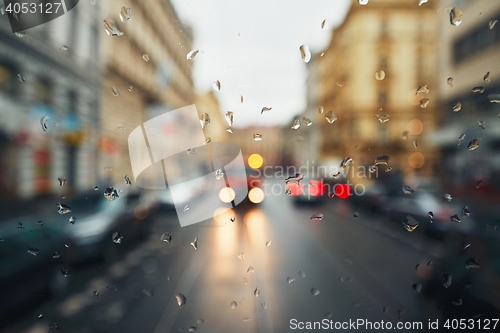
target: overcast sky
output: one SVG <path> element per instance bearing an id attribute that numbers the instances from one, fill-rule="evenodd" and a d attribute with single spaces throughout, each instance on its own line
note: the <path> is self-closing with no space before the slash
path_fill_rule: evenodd
<path id="1" fill-rule="evenodd" d="M 351 0 L 171 0 L 183 22 L 193 28 L 194 37 L 193 49 L 199 49 L 200 53 L 194 59 L 194 77 L 196 89 L 201 93 L 212 88 L 212 83 L 218 79 L 221 83 L 221 90 L 216 93 L 223 111 L 230 110 L 234 112 L 234 127 L 245 127 L 251 125 L 282 125 L 291 123 L 293 117 L 305 110 L 306 102 L 305 87 L 307 76 L 307 66 L 301 58 L 299 46 L 303 44 L 308 45 L 313 53 L 321 51 L 328 45 L 332 29 L 342 22 L 350 6 Z M 263 106 L 272 107 L 272 111 L 260 114 Z M 321 29 L 321 22 L 327 20 L 328 29 Z M 240 103 L 240 95 L 244 95 L 244 102 Z"/>

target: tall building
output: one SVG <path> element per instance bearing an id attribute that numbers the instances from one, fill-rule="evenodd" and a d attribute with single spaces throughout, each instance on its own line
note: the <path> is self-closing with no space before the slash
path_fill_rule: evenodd
<path id="1" fill-rule="evenodd" d="M 25 34 L 14 34 L 9 25 L 8 13 L 3 10 L 0 19 L 0 110 L 0 159 L 0 196 L 11 198 L 20 197 L 25 199 L 56 192 L 80 191 L 90 188 L 96 183 L 98 122 L 100 69 L 98 25 L 101 30 L 101 23 L 97 20 L 99 5 L 93 6 L 88 1 L 81 3 L 68 13 L 54 20 L 34 28 L 26 30 Z M 68 184 L 63 188 L 59 187 L 58 178 L 65 178 Z M 43 122 L 46 130 L 42 130 L 41 117 L 47 117 Z"/>
<path id="2" fill-rule="evenodd" d="M 497 156 L 500 149 L 500 133 L 498 129 L 498 119 L 500 111 L 500 71 L 498 71 L 498 60 L 500 56 L 500 24 L 495 22 L 500 20 L 500 2 L 484 0 L 471 1 L 444 0 L 439 3 L 441 8 L 446 8 L 440 19 L 441 27 L 439 80 L 441 108 L 440 117 L 440 130 L 433 133 L 433 142 L 442 154 L 442 178 L 451 189 L 455 185 L 455 193 L 465 193 L 475 186 L 476 181 L 482 180 L 486 185 L 481 190 L 490 190 L 500 185 L 500 160 Z M 450 24 L 449 11 L 453 6 L 463 13 L 462 22 L 457 26 Z M 468 143 L 477 138 L 479 146 L 474 152 L 467 149 Z M 453 106 L 458 103 L 462 106 L 458 112 L 453 112 Z M 466 136 L 458 148 L 459 137 Z"/>
<path id="3" fill-rule="evenodd" d="M 123 35 L 109 37 L 101 20 L 99 33 L 103 41 L 102 56 L 104 64 L 104 78 L 102 82 L 100 120 L 101 126 L 99 175 L 104 182 L 115 184 L 124 183 L 124 175 L 132 175 L 127 143 L 128 133 L 145 121 L 164 112 L 194 104 L 194 92 L 191 74 L 193 62 L 185 56 L 191 51 L 192 32 L 180 22 L 172 5 L 169 0 L 150 1 L 146 3 L 137 0 L 113 1 L 104 5 L 103 12 L 109 13 L 105 19 L 114 21 Z M 123 22 L 120 18 L 120 13 L 124 16 L 131 15 L 129 19 Z"/>
<path id="4" fill-rule="evenodd" d="M 436 73 L 439 41 L 435 38 L 438 27 L 437 7 L 431 2 L 418 6 L 418 1 L 372 0 L 364 6 L 353 0 L 351 8 L 342 25 L 333 31 L 331 42 L 318 61 L 319 85 L 318 107 L 324 109 L 323 113 L 315 112 L 315 121 L 321 125 L 322 136 L 321 155 L 322 160 L 341 159 L 348 156 L 353 158 L 353 166 L 368 167 L 378 155 L 389 155 L 391 166 L 397 173 L 427 176 L 432 172 L 438 157 L 428 141 L 428 135 L 436 126 L 438 85 Z M 325 116 L 338 118 L 332 124 L 327 121 Z M 420 85 L 423 92 L 416 92 Z"/>

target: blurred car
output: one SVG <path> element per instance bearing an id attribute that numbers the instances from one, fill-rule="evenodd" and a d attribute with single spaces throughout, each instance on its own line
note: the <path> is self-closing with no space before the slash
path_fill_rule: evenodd
<path id="1" fill-rule="evenodd" d="M 66 234 L 70 241 L 70 245 L 65 253 L 64 260 L 71 262 L 81 262 L 93 259 L 102 258 L 110 260 L 114 260 L 122 250 L 118 247 L 128 247 L 124 244 L 131 244 L 146 237 L 149 231 L 149 221 L 148 217 L 151 204 L 145 198 L 143 192 L 138 192 L 134 193 L 127 193 L 112 201 L 109 200 L 100 194 L 91 198 L 92 205 L 88 209 L 88 215 L 80 218 L 73 224 L 68 224 L 65 229 Z"/>
<path id="2" fill-rule="evenodd" d="M 320 180 L 310 180 L 308 183 L 304 184 L 304 182 L 297 183 L 291 182 L 286 185 L 286 188 L 288 195 L 292 196 L 294 204 L 299 205 L 313 205 L 318 204 L 323 201 L 327 194 L 329 186 Z"/>

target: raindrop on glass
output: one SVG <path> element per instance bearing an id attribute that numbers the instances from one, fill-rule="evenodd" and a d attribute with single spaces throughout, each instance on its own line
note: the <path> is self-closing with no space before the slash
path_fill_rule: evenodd
<path id="1" fill-rule="evenodd" d="M 254 133 L 253 136 L 254 141 L 262 141 L 262 135 L 258 133 Z"/>
<path id="2" fill-rule="evenodd" d="M 195 250 L 199 249 L 198 248 L 197 239 L 196 237 L 190 244 L 193 248 Z"/>
<path id="3" fill-rule="evenodd" d="M 414 138 L 412 142 L 414 147 L 414 148 L 418 148 L 418 139 L 416 138 Z"/>
<path id="4" fill-rule="evenodd" d="M 429 103 L 429 99 L 425 98 L 424 97 L 421 101 L 420 99 L 420 106 L 421 108 L 425 108 L 427 107 Z"/>
<path id="5" fill-rule="evenodd" d="M 370 0 L 358 0 L 358 3 L 361 5 L 367 5 L 369 1 Z"/>
<path id="6" fill-rule="evenodd" d="M 117 36 L 119 36 L 118 37 L 123 35 L 123 33 L 119 28 L 118 26 L 113 20 L 109 19 L 104 19 L 104 27 L 106 32 L 108 36 L 113 36 L 111 37 Z"/>
<path id="7" fill-rule="evenodd" d="M 458 101 L 454 103 L 452 108 L 453 112 L 459 112 L 461 110 L 462 106 L 461 102 L 459 101 Z"/>
<path id="8" fill-rule="evenodd" d="M 480 120 L 478 120 L 478 126 L 483 129 L 485 129 L 486 126 L 484 121 Z"/>
<path id="9" fill-rule="evenodd" d="M 77 219 L 75 217 L 71 216 L 69 219 L 69 223 L 73 225 L 76 223 Z"/>
<path id="10" fill-rule="evenodd" d="M 220 91 L 221 88 L 221 84 L 219 80 L 215 80 L 217 81 L 213 82 L 212 86 L 214 90 L 219 91 Z"/>
<path id="11" fill-rule="evenodd" d="M 479 147 L 479 143 L 477 139 L 474 139 L 470 141 L 468 145 L 468 150 L 471 150 L 472 151 L 478 148 Z"/>
<path id="12" fill-rule="evenodd" d="M 389 121 L 390 120 L 392 116 L 387 114 L 383 114 L 385 115 L 375 115 L 377 116 L 373 117 L 381 123 L 385 123 Z"/>
<path id="13" fill-rule="evenodd" d="M 461 215 L 465 217 L 469 217 L 470 215 L 470 211 L 468 207 L 469 206 L 465 206 L 462 208 L 462 212 Z"/>
<path id="14" fill-rule="evenodd" d="M 289 285 L 296 280 L 295 279 L 294 277 L 287 277 L 287 279 L 286 280 Z"/>
<path id="15" fill-rule="evenodd" d="M 419 0 L 419 6 L 420 6 L 428 2 L 428 0 Z"/>
<path id="16" fill-rule="evenodd" d="M 299 48 L 301 56 L 304 62 L 307 63 L 311 60 L 311 53 L 308 46 L 304 45 L 301 45 Z"/>
<path id="17" fill-rule="evenodd" d="M 229 126 L 226 130 L 227 132 L 232 134 L 233 132 L 232 128 L 230 127 Z"/>
<path id="18" fill-rule="evenodd" d="M 453 87 L 453 81 L 454 81 L 453 77 L 448 77 L 447 82 L 447 84 L 451 87 Z"/>
<path id="19" fill-rule="evenodd" d="M 491 79 L 490 78 L 490 73 L 489 71 L 484 75 L 483 79 L 485 83 L 490 83 Z"/>
<path id="20" fill-rule="evenodd" d="M 460 223 L 461 221 L 461 220 L 457 214 L 450 216 L 450 220 L 451 222 Z"/>
<path id="21" fill-rule="evenodd" d="M 422 289 L 422 284 L 413 284 L 412 286 L 412 290 L 416 293 L 420 293 Z"/>
<path id="22" fill-rule="evenodd" d="M 272 241 L 270 240 L 265 243 L 265 244 L 268 248 L 272 243 Z"/>
<path id="23" fill-rule="evenodd" d="M 453 199 L 451 194 L 447 193 L 443 195 L 443 202 L 449 202 Z"/>
<path id="24" fill-rule="evenodd" d="M 215 177 L 218 181 L 219 180 L 223 178 L 225 174 L 222 170 L 223 169 L 217 169 L 215 172 Z"/>
<path id="25" fill-rule="evenodd" d="M 303 278 L 307 277 L 306 276 L 305 272 L 302 270 L 301 269 L 298 273 L 298 275 L 302 277 Z"/>
<path id="26" fill-rule="evenodd" d="M 97 290 L 94 290 L 93 293 L 94 298 L 97 299 L 98 299 L 99 295 Z"/>
<path id="27" fill-rule="evenodd" d="M 142 58 L 145 62 L 149 62 L 150 59 L 148 54 L 143 54 Z"/>
<path id="28" fill-rule="evenodd" d="M 308 126 L 308 127 L 312 125 L 312 121 L 308 118 L 304 117 L 302 117 L 302 123 L 307 126 Z"/>
<path id="29" fill-rule="evenodd" d="M 328 111 L 330 112 L 326 113 L 325 118 L 326 119 L 328 123 L 332 124 L 337 120 L 337 116 L 332 112 L 334 111 Z"/>
<path id="30" fill-rule="evenodd" d="M 195 148 L 187 148 L 189 149 L 185 152 L 189 155 L 195 155 L 196 153 L 196 152 Z"/>
<path id="31" fill-rule="evenodd" d="M 452 275 L 448 273 L 447 273 L 443 275 L 443 285 L 445 288 L 449 288 L 451 286 L 452 282 Z"/>
<path id="32" fill-rule="evenodd" d="M 472 245 L 469 243 L 465 244 L 464 243 L 463 250 L 464 250 L 470 247 Z"/>
<path id="33" fill-rule="evenodd" d="M 53 259 L 57 259 L 60 258 L 60 253 L 59 251 L 55 251 L 52 256 Z"/>
<path id="34" fill-rule="evenodd" d="M 133 85 L 129 86 L 128 91 L 131 92 L 133 91 L 133 86 L 131 86 Z"/>
<path id="35" fill-rule="evenodd" d="M 268 307 L 266 303 L 267 302 L 263 302 L 261 305 L 263 309 L 268 309 Z"/>
<path id="36" fill-rule="evenodd" d="M 300 120 L 297 118 L 296 120 L 295 118 L 291 125 L 291 129 L 297 130 L 296 129 L 300 128 L 301 124 L 300 125 Z"/>
<path id="37" fill-rule="evenodd" d="M 254 293 L 255 297 L 256 297 L 258 298 L 260 294 L 260 289 L 258 285 L 254 291 Z"/>
<path id="38" fill-rule="evenodd" d="M 431 223 L 433 223 L 434 215 L 435 214 L 431 211 L 429 211 L 427 215 L 429 218 Z"/>
<path id="39" fill-rule="evenodd" d="M 254 273 L 254 267 L 250 266 L 249 266 L 246 273 L 249 274 Z"/>
<path id="40" fill-rule="evenodd" d="M 402 188 L 404 194 L 410 194 L 414 193 L 414 190 L 409 186 L 404 186 L 403 189 Z"/>
<path id="41" fill-rule="evenodd" d="M 230 304 L 230 308 L 233 310 L 237 308 L 237 303 L 236 301 L 232 301 Z"/>
<path id="42" fill-rule="evenodd" d="M 120 93 L 118 89 L 114 86 L 111 86 L 110 88 L 113 95 L 114 96 L 116 97 L 120 95 Z"/>
<path id="43" fill-rule="evenodd" d="M 389 172 L 393 169 L 392 168 L 389 164 L 389 156 L 387 155 L 383 155 L 377 157 L 374 162 L 370 167 L 369 165 L 369 172 L 371 173 L 375 173 L 377 170 L 377 166 L 380 165 L 384 165 L 387 167 L 386 168 L 385 172 Z"/>
<path id="44" fill-rule="evenodd" d="M 15 32 L 15 35 L 20 38 L 21 38 L 26 36 L 26 32 L 24 30 L 20 30 L 22 31 Z"/>
<path id="45" fill-rule="evenodd" d="M 199 52 L 199 50 L 195 49 L 196 50 L 192 50 L 186 55 L 186 59 L 188 60 L 192 60 Z"/>
<path id="46" fill-rule="evenodd" d="M 319 289 L 317 289 L 313 287 L 310 291 L 313 296 L 316 296 L 320 294 L 320 293 Z"/>
<path id="47" fill-rule="evenodd" d="M 419 85 L 419 86 L 416 91 L 416 95 L 418 95 L 420 93 L 428 94 L 429 92 L 428 87 L 427 89 L 427 85 Z"/>
<path id="48" fill-rule="evenodd" d="M 475 258 L 471 258 L 467 260 L 465 264 L 466 264 L 466 269 L 478 269 L 482 266 L 481 265 Z"/>
<path id="49" fill-rule="evenodd" d="M 48 129 L 48 123 L 49 117 L 45 116 L 43 116 L 42 118 L 41 116 L 40 122 L 43 131 L 47 131 Z"/>
<path id="50" fill-rule="evenodd" d="M 59 185 L 60 186 L 65 186 L 67 184 L 67 180 L 65 178 L 61 177 L 59 179 L 58 177 Z"/>
<path id="51" fill-rule="evenodd" d="M 463 302 L 462 298 L 459 298 L 459 299 L 452 301 L 452 304 L 457 306 L 461 306 L 463 303 Z"/>
<path id="52" fill-rule="evenodd" d="M 466 136 L 464 132 L 463 135 L 462 133 L 458 139 L 458 146 L 456 147 L 460 147 L 460 146 L 462 142 L 465 138 L 465 137 Z"/>
<path id="53" fill-rule="evenodd" d="M 118 232 L 114 232 L 112 236 L 112 241 L 117 244 L 121 244 L 122 240 L 123 240 L 123 236 Z"/>
<path id="54" fill-rule="evenodd" d="M 175 294 L 176 301 L 178 305 L 179 306 L 181 306 L 187 303 L 185 302 L 187 301 L 185 296 L 181 293 L 180 293 L 176 295 Z"/>
<path id="55" fill-rule="evenodd" d="M 272 109 L 272 107 L 263 107 L 261 110 L 261 114 L 263 114 L 265 112 L 271 111 Z"/>
<path id="56" fill-rule="evenodd" d="M 34 256 L 37 256 L 39 252 L 39 249 L 32 247 L 28 247 L 27 250 L 28 253 Z"/>
<path id="57" fill-rule="evenodd" d="M 117 190 L 112 187 L 109 187 L 105 189 L 103 194 L 106 199 L 110 201 L 114 201 L 115 199 L 119 198 L 119 196 Z"/>
<path id="58" fill-rule="evenodd" d="M 405 219 L 402 223 L 405 228 L 408 232 L 412 232 L 419 226 L 419 222 L 416 221 L 412 216 L 408 215 L 407 215 Z"/>
<path id="59" fill-rule="evenodd" d="M 328 24 L 326 19 L 322 21 L 321 24 L 321 28 L 324 29 L 328 29 Z"/>
<path id="60" fill-rule="evenodd" d="M 459 26 L 461 24 L 463 16 L 463 14 L 461 10 L 455 7 L 453 7 L 450 11 L 450 23 L 455 26 Z"/>
<path id="61" fill-rule="evenodd" d="M 232 126 L 234 119 L 234 113 L 231 111 L 227 111 L 225 115 L 226 122 L 227 122 L 229 126 Z"/>
<path id="62" fill-rule="evenodd" d="M 498 22 L 498 20 L 494 19 L 496 20 L 490 20 L 488 24 L 489 29 L 492 30 Z"/>
<path id="63" fill-rule="evenodd" d="M 324 215 L 320 213 L 316 213 L 318 214 L 314 214 L 309 218 L 312 220 L 318 220 L 318 221 L 323 219 Z"/>
<path id="64" fill-rule="evenodd" d="M 206 145 L 210 143 L 211 142 L 211 138 L 210 137 L 206 137 L 205 142 L 204 140 L 204 145 Z"/>
<path id="65" fill-rule="evenodd" d="M 128 21 L 131 18 L 132 14 L 132 9 L 128 7 L 122 6 L 119 13 L 120 18 L 122 22 Z"/>
<path id="66" fill-rule="evenodd" d="M 200 116 L 200 124 L 202 129 L 203 129 L 208 125 L 206 124 L 210 124 L 210 118 L 209 114 L 205 113 Z"/>
<path id="67" fill-rule="evenodd" d="M 65 214 L 71 212 L 71 211 L 70 207 L 66 205 L 61 203 L 57 203 L 58 207 L 58 211 L 57 212 L 62 215 L 63 214 Z"/>
<path id="68" fill-rule="evenodd" d="M 246 258 L 244 253 L 239 253 L 237 257 L 242 260 L 244 260 Z"/>
<path id="69" fill-rule="evenodd" d="M 483 93 L 485 89 L 483 89 L 485 88 L 481 86 L 477 86 L 473 88 L 472 87 L 472 92 L 475 93 Z"/>
<path id="70" fill-rule="evenodd" d="M 125 185 L 126 188 L 130 187 L 132 183 L 131 182 L 131 181 L 128 176 L 129 175 L 125 175 L 124 177 Z"/>
<path id="71" fill-rule="evenodd" d="M 384 79 L 386 75 L 385 71 L 381 69 L 375 72 L 375 76 L 376 80 L 379 80 L 380 81 Z"/>
<path id="72" fill-rule="evenodd" d="M 72 271 L 68 268 L 61 268 L 61 273 L 62 273 L 64 277 L 69 277 L 67 276 L 71 275 Z"/>
<path id="73" fill-rule="evenodd" d="M 143 289 L 142 291 L 145 295 L 149 297 L 153 297 L 155 293 L 154 290 L 155 289 Z"/>
<path id="74" fill-rule="evenodd" d="M 401 138 L 404 140 L 407 140 L 408 139 L 409 131 L 403 131 L 402 134 Z"/>
<path id="75" fill-rule="evenodd" d="M 172 235 L 170 233 L 166 232 L 161 235 L 160 239 L 162 242 L 171 243 L 172 239 Z"/>

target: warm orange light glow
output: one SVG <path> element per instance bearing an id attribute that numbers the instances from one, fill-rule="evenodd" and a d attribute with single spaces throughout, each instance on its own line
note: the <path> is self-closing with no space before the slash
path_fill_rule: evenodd
<path id="1" fill-rule="evenodd" d="M 234 200 L 235 196 L 235 192 L 232 188 L 228 187 L 223 187 L 219 192 L 219 198 L 222 202 L 227 203 L 229 203 Z"/>
<path id="2" fill-rule="evenodd" d="M 256 169 L 260 168 L 263 164 L 263 159 L 261 155 L 257 154 L 253 154 L 249 156 L 248 160 L 248 164 L 251 168 Z"/>
<path id="3" fill-rule="evenodd" d="M 423 129 L 423 123 L 418 119 L 414 119 L 410 121 L 407 126 L 407 130 L 409 131 L 411 135 L 419 135 L 422 133 Z"/>
<path id="4" fill-rule="evenodd" d="M 149 212 L 147 206 L 140 204 L 134 208 L 133 213 L 135 217 L 136 218 L 141 220 L 146 218 L 148 216 Z"/>
<path id="5" fill-rule="evenodd" d="M 424 155 L 419 152 L 416 152 L 409 155 L 408 159 L 408 163 L 411 167 L 416 168 L 420 168 L 424 165 L 425 161 Z"/>
<path id="6" fill-rule="evenodd" d="M 253 188 L 249 191 L 248 196 L 249 199 L 252 203 L 257 204 L 263 201 L 265 196 L 265 195 L 262 189 L 255 187 L 257 188 Z"/>

